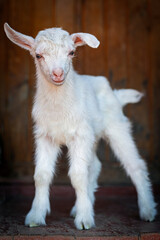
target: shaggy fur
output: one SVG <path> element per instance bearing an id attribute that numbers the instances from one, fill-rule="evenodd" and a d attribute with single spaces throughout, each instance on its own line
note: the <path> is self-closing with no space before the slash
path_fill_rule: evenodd
<path id="1" fill-rule="evenodd" d="M 126 90 L 112 90 L 108 81 L 105 77 L 97 76 L 79 75 L 73 70 L 72 61 L 73 55 L 76 47 L 86 44 L 93 48 L 98 48 L 99 42 L 93 35 L 84 33 L 76 33 L 71 35 L 67 32 L 59 28 L 53 28 L 40 31 L 35 39 L 17 32 L 5 24 L 5 31 L 9 39 L 21 47 L 29 50 L 35 61 L 37 77 L 36 88 L 32 114 L 34 122 L 34 132 L 36 148 L 35 155 L 35 197 L 30 211 L 26 217 L 25 224 L 30 226 L 45 225 L 45 220 L 46 214 L 50 212 L 49 191 L 49 187 L 54 176 L 57 157 L 60 152 L 60 148 L 62 144 L 68 146 L 69 158 L 69 176 L 76 193 L 76 202 L 71 211 L 71 215 L 75 217 L 75 224 L 78 229 L 88 229 L 94 226 L 94 192 L 97 187 L 97 180 L 101 169 L 101 165 L 96 155 L 97 144 L 100 138 L 107 140 L 116 156 L 135 185 L 137 192 L 140 217 L 146 221 L 150 221 L 154 220 L 156 213 L 156 205 L 154 201 L 152 193 L 146 165 L 143 159 L 141 158 L 131 135 L 131 128 L 129 120 L 123 115 L 122 107 L 129 102 L 137 102 L 141 99 L 142 94 L 135 90 L 130 89 Z"/>

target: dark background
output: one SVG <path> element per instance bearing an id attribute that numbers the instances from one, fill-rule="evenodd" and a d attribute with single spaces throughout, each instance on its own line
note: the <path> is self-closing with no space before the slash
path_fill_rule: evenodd
<path id="1" fill-rule="evenodd" d="M 0 120 L 1 124 L 0 129 L 0 181 L 6 181 L 17 180 L 29 182 L 32 181 L 33 169 L 33 157 L 34 147 L 32 131 L 31 109 L 33 96 L 35 88 L 35 70 L 33 60 L 29 53 L 10 42 L 5 35 L 3 29 L 4 22 L 8 22 L 14 29 L 25 34 L 35 37 L 39 30 L 51 27 L 61 27 L 71 33 L 76 32 L 87 32 L 96 35 L 101 43 L 99 48 L 95 50 L 88 47 L 82 47 L 78 49 L 77 56 L 74 60 L 75 69 L 80 73 L 107 76 L 113 88 L 134 88 L 145 93 L 145 96 L 140 103 L 133 105 L 128 105 L 125 109 L 126 115 L 132 120 L 134 137 L 137 143 L 140 153 L 146 160 L 148 164 L 152 181 L 156 183 L 160 182 L 160 67 L 160 0 L 22 0 L 0 0 Z M 131 182 L 127 177 L 114 157 L 108 146 L 106 146 L 102 141 L 98 150 L 98 154 L 103 164 L 103 169 L 100 178 L 100 183 L 104 185 L 111 184 L 127 184 Z M 57 168 L 57 175 L 54 181 L 58 184 L 65 184 L 69 182 L 67 175 L 67 160 L 65 154 L 67 151 L 64 147 L 64 154 L 60 159 Z"/>

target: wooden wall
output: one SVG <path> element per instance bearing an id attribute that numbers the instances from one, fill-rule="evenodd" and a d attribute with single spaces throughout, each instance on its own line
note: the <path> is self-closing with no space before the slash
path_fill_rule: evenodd
<path id="1" fill-rule="evenodd" d="M 34 148 L 32 132 L 31 107 L 35 83 L 35 72 L 33 60 L 30 55 L 26 51 L 11 43 L 6 37 L 3 30 L 3 23 L 7 22 L 15 29 L 20 32 L 30 35 L 35 36 L 39 30 L 46 28 L 60 26 L 67 30 L 71 33 L 80 31 L 95 34 L 101 42 L 100 47 L 95 50 L 88 47 L 83 47 L 77 51 L 77 57 L 74 64 L 77 71 L 81 73 L 107 76 L 113 88 L 135 88 L 145 93 L 145 98 L 139 103 L 135 105 L 130 105 L 126 107 L 125 112 L 132 120 L 133 124 L 134 135 L 141 154 L 145 158 L 148 163 L 152 179 L 155 183 L 160 181 L 160 102 L 160 0 L 44 0 L 0 0 L 0 84 L 0 119 L 1 123 L 0 130 L 0 169 L 1 177 L 6 179 L 11 177 L 30 180 L 33 173 L 33 156 Z M 100 158 L 103 163 L 103 170 L 99 181 L 104 184 L 111 183 L 128 183 L 129 181 L 110 150 L 108 146 L 101 142 L 98 152 Z M 56 177 L 56 183 L 64 183 L 68 182 L 67 173 L 67 161 L 64 155 L 58 165 L 58 172 L 59 177 Z"/>

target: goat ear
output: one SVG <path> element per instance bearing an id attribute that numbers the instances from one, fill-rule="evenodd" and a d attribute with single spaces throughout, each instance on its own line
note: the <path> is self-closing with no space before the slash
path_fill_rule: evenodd
<path id="1" fill-rule="evenodd" d="M 4 25 L 4 29 L 7 36 L 12 42 L 25 49 L 31 51 L 33 49 L 34 43 L 34 39 L 31 37 L 20 33 L 11 28 L 6 22 Z"/>
<path id="2" fill-rule="evenodd" d="M 75 47 L 81 46 L 86 44 L 91 47 L 93 48 L 97 48 L 98 47 L 100 43 L 96 37 L 94 35 L 86 33 L 75 33 L 71 35 L 72 40 L 74 41 Z"/>

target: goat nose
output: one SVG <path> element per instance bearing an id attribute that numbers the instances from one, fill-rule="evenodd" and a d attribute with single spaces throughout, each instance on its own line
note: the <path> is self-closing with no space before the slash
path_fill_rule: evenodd
<path id="1" fill-rule="evenodd" d="M 63 71 L 61 68 L 56 68 L 58 69 L 53 70 L 52 74 L 56 77 L 58 78 L 62 77 L 64 72 Z"/>

